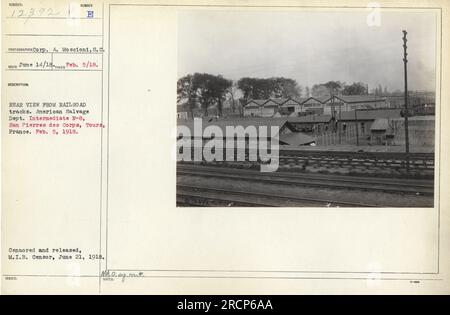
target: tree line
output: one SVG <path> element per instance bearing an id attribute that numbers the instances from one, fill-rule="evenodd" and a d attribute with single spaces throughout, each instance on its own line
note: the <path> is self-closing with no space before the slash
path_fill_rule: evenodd
<path id="1" fill-rule="evenodd" d="M 218 115 L 222 115 L 224 102 L 228 97 L 233 113 L 236 108 L 236 98 L 239 89 L 241 97 L 237 100 L 242 107 L 251 99 L 284 98 L 313 97 L 322 97 L 336 95 L 364 95 L 369 94 L 368 86 L 362 82 L 355 82 L 351 84 L 347 84 L 339 81 L 330 81 L 319 84 L 315 84 L 310 88 L 306 86 L 304 90 L 294 79 L 281 77 L 263 78 L 258 78 L 244 77 L 236 81 L 224 78 L 222 75 L 214 75 L 206 73 L 194 73 L 181 77 L 177 83 L 177 101 L 179 105 L 185 105 L 193 118 L 193 110 L 200 107 L 207 116 L 208 109 L 213 106 L 217 107 Z M 376 92 L 380 93 L 381 87 L 377 87 Z"/>
<path id="2" fill-rule="evenodd" d="M 222 114 L 223 102 L 232 85 L 232 81 L 224 78 L 220 75 L 213 75 L 205 73 L 196 73 L 192 75 L 190 74 L 179 79 L 177 83 L 177 101 L 180 105 L 184 101 L 191 113 L 198 103 L 206 115 L 209 107 L 216 104 L 220 115 Z"/>

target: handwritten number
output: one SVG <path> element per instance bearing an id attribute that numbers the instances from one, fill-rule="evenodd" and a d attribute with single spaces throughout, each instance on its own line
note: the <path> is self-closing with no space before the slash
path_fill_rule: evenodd
<path id="1" fill-rule="evenodd" d="M 48 14 L 49 16 L 54 15 L 58 15 L 59 13 L 60 12 L 55 12 L 52 8 L 48 8 Z"/>
<path id="2" fill-rule="evenodd" d="M 42 16 L 46 14 L 48 16 L 55 16 L 60 15 L 60 12 L 55 10 L 51 8 L 38 8 L 40 9 L 34 8 L 30 8 L 27 15 L 23 9 L 17 9 L 19 10 L 14 9 L 12 12 L 11 17 L 15 17 L 19 18 L 25 15 L 26 15 L 27 18 L 31 18 L 35 16 Z"/>

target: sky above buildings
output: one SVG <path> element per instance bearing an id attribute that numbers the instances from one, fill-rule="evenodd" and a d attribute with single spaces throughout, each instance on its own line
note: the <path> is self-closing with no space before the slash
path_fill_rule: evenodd
<path id="1" fill-rule="evenodd" d="M 342 11 L 306 10 L 252 10 L 189 10 L 181 11 L 178 16 L 178 77 L 195 72 L 203 72 L 222 75 L 227 78 L 237 80 L 242 77 L 270 77 L 281 76 L 295 79 L 303 87 L 332 80 L 350 83 L 361 81 L 369 85 L 369 90 L 379 85 L 385 86 L 391 91 L 404 89 L 402 29 L 406 29 L 408 33 L 408 82 L 410 90 L 435 90 L 435 77 L 437 16 L 435 12 L 414 10 L 408 11 L 391 11 L 381 10 L 378 21 L 376 11 L 364 9 Z"/>

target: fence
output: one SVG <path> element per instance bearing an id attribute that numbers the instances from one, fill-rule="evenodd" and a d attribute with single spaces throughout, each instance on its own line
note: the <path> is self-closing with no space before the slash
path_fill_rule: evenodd
<path id="1" fill-rule="evenodd" d="M 364 129 L 359 128 L 357 133 L 356 128 L 358 128 L 354 125 L 349 125 L 343 130 L 329 131 L 319 134 L 315 135 L 316 145 L 325 146 L 329 145 L 346 144 L 352 144 L 356 143 L 356 139 L 357 135 L 362 139 L 364 137 L 368 135 L 368 129 Z"/>

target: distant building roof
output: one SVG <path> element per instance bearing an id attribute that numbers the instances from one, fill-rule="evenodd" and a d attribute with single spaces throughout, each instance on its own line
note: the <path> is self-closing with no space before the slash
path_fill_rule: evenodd
<path id="1" fill-rule="evenodd" d="M 356 120 L 355 117 L 355 111 L 351 111 L 343 112 L 337 114 L 337 119 L 342 121 L 346 121 L 351 120 L 349 121 L 360 120 L 374 120 L 378 118 L 387 118 L 392 119 L 401 117 L 401 109 L 371 109 L 367 110 L 356 110 Z"/>
<path id="2" fill-rule="evenodd" d="M 389 122 L 387 118 L 377 118 L 373 123 L 370 129 L 372 131 L 384 131 L 389 129 Z"/>
<path id="3" fill-rule="evenodd" d="M 285 143 L 289 145 L 297 145 L 295 146 L 302 145 L 307 145 L 315 142 L 315 139 L 307 135 L 300 132 L 293 132 L 286 134 L 282 134 L 279 139 L 280 141 Z"/>
<path id="4" fill-rule="evenodd" d="M 340 95 L 335 97 L 327 96 L 319 97 L 297 98 L 277 98 L 259 99 L 249 100 L 245 106 L 253 104 L 260 106 L 267 104 L 275 105 L 293 105 L 296 103 L 298 104 L 311 103 L 311 101 L 324 104 L 331 101 L 334 97 L 335 101 L 340 101 L 346 103 L 359 103 L 378 102 L 382 102 L 386 101 L 386 97 L 382 97 L 373 95 Z"/>
<path id="5" fill-rule="evenodd" d="M 325 96 L 321 97 L 311 97 L 309 98 L 317 101 L 320 103 L 324 103 L 331 99 L 333 97 L 329 96 Z"/>
<path id="6" fill-rule="evenodd" d="M 246 103 L 245 107 L 255 105 L 253 106 L 257 107 L 265 105 L 279 105 L 277 106 L 286 105 L 291 105 L 300 104 L 300 105 L 309 101 L 313 101 L 319 103 L 324 103 L 330 99 L 332 98 L 330 97 L 319 97 L 321 98 L 315 97 L 302 98 L 298 97 L 300 98 L 278 98 L 258 99 L 254 99 L 250 100 Z"/>
<path id="7" fill-rule="evenodd" d="M 293 117 L 289 117 L 288 120 L 291 123 L 328 123 L 332 118 L 332 116 L 330 115 L 306 115 L 308 116 Z"/>
<path id="8" fill-rule="evenodd" d="M 245 107 L 250 106 L 253 104 L 254 105 L 258 107 L 261 106 L 269 100 L 270 99 L 252 99 L 248 101 L 245 105 Z"/>
<path id="9" fill-rule="evenodd" d="M 285 106 L 294 105 L 298 105 L 302 104 L 306 99 L 307 101 L 307 98 L 290 98 L 288 99 L 281 105 Z"/>
<path id="10" fill-rule="evenodd" d="M 287 118 L 262 118 L 257 117 L 253 118 L 231 119 L 202 119 L 202 129 L 204 130 L 207 126 L 214 125 L 219 127 L 225 135 L 227 125 L 228 126 L 241 126 L 245 128 L 252 126 L 258 128 L 261 126 L 267 126 L 269 127 L 273 126 L 277 126 L 281 129 L 286 125 L 289 129 L 293 129 L 288 123 Z M 193 134 L 194 120 L 179 120 L 177 125 L 183 125 L 189 128 Z M 267 131 L 270 133 L 270 130 Z"/>
<path id="11" fill-rule="evenodd" d="M 373 95 L 340 95 L 334 97 L 346 103 L 354 103 L 373 102 L 381 102 L 386 100 L 386 98 Z"/>
<path id="12" fill-rule="evenodd" d="M 418 121 L 431 120 L 435 120 L 435 116 L 433 115 L 428 115 L 426 116 L 416 116 L 408 117 L 408 120 L 412 121 L 416 120 Z M 397 118 L 394 120 L 404 119 L 403 117 L 399 118 Z"/>
<path id="13" fill-rule="evenodd" d="M 206 127 L 214 125 L 219 127 L 222 131 L 223 135 L 226 135 L 226 126 L 233 126 L 231 127 L 241 126 L 245 128 L 252 126 L 256 127 L 258 134 L 260 125 L 269 127 L 274 126 L 278 126 L 281 131 L 284 126 L 293 132 L 283 133 L 280 135 L 272 135 L 270 130 L 268 130 L 268 135 L 275 137 L 279 137 L 279 139 L 282 143 L 290 145 L 307 145 L 315 142 L 315 139 L 305 134 L 294 130 L 286 118 L 243 118 L 239 119 L 202 119 L 202 134 Z M 178 125 L 188 127 L 191 131 L 191 136 L 193 136 L 194 120 L 178 120 Z"/>
<path id="14" fill-rule="evenodd" d="M 271 98 L 268 100 L 271 100 L 276 103 L 280 105 L 281 105 L 290 99 L 286 98 Z"/>
<path id="15" fill-rule="evenodd" d="M 267 101 L 263 103 L 263 107 L 279 107 L 280 105 L 281 104 L 277 102 L 273 99 L 267 99 Z"/>

